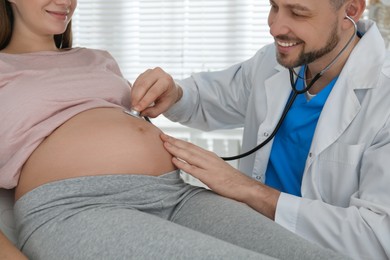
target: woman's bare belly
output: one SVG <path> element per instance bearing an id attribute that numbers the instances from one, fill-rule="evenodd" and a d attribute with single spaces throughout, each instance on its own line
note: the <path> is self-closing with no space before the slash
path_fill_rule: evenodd
<path id="1" fill-rule="evenodd" d="M 23 167 L 15 194 L 16 200 L 29 191 L 41 185 L 55 181 L 75 177 L 114 174 L 140 174 L 157 176 L 174 170 L 175 168 L 171 161 L 171 155 L 164 149 L 159 135 L 161 131 L 150 123 L 130 116 L 124 113 L 122 109 L 112 108 L 99 108 L 85 111 L 68 120 L 43 141 L 31 155 Z"/>

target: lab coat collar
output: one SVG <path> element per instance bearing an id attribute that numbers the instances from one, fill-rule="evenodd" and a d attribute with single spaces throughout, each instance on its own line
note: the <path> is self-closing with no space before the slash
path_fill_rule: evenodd
<path id="1" fill-rule="evenodd" d="M 363 33 L 363 36 L 355 47 L 347 61 L 340 75 L 343 78 L 347 78 L 346 84 L 352 89 L 365 89 L 374 88 L 378 85 L 372 80 L 377 77 L 381 72 L 380 68 L 384 62 L 386 57 L 386 47 L 380 32 L 375 23 L 369 20 L 357 22 L 359 32 Z"/>
<path id="2" fill-rule="evenodd" d="M 317 125 L 310 151 L 314 156 L 318 155 L 338 139 L 351 123 L 358 113 L 361 107 L 360 100 L 356 94 L 356 90 L 365 92 L 371 88 L 375 88 L 377 84 L 378 74 L 385 59 L 385 46 L 378 29 L 374 23 L 370 21 L 362 21 L 358 23 L 359 31 L 365 34 L 351 53 L 332 91 L 329 96 L 321 114 Z M 307 162 L 306 169 L 310 166 L 310 161 Z"/>

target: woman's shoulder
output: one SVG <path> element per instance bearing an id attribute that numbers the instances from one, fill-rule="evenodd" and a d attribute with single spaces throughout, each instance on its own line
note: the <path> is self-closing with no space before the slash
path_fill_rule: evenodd
<path id="1" fill-rule="evenodd" d="M 112 58 L 112 57 L 111 53 L 107 50 L 103 49 L 92 48 L 80 47 L 76 47 L 71 49 L 73 51 L 75 51 L 88 54 L 95 55 L 103 56 Z"/>
<path id="2" fill-rule="evenodd" d="M 81 57 L 82 56 L 91 60 L 98 60 L 102 61 L 103 60 L 111 62 L 116 64 L 117 62 L 113 55 L 107 50 L 101 49 L 88 48 L 80 47 L 77 47 L 72 49 L 73 50 L 77 50 L 77 51 Z"/>

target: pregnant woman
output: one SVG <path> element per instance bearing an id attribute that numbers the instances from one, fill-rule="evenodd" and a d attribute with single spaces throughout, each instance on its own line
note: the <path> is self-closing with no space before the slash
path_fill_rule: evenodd
<path id="1" fill-rule="evenodd" d="M 77 0 L 0 0 L 0 188 L 15 189 L 15 205 L 14 210 L 18 234 L 18 248 L 30 259 L 274 259 L 344 259 L 332 251 L 313 245 L 285 230 L 241 203 L 221 197 L 210 191 L 184 183 L 171 160 L 171 155 L 164 149 L 159 135 L 161 131 L 147 122 L 128 115 L 124 111 L 130 108 L 130 85 L 122 75 L 116 61 L 105 51 L 82 48 L 72 48 L 71 33 L 71 18 L 77 4 Z M 15 251 L 0 232 L 0 251 L 4 254 Z"/>

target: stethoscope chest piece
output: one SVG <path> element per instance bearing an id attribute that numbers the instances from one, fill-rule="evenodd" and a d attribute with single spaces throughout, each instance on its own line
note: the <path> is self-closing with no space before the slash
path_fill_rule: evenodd
<path id="1" fill-rule="evenodd" d="M 141 116 L 140 112 L 133 109 L 128 110 L 126 109 L 124 110 L 123 111 L 123 112 L 133 117 L 140 119 L 146 119 L 144 120 L 148 122 L 151 123 L 151 120 L 146 116 Z"/>
<path id="2" fill-rule="evenodd" d="M 124 110 L 123 112 L 129 115 L 134 117 L 142 119 L 141 118 L 140 112 L 139 112 L 135 110 L 131 109 L 132 110 Z"/>

